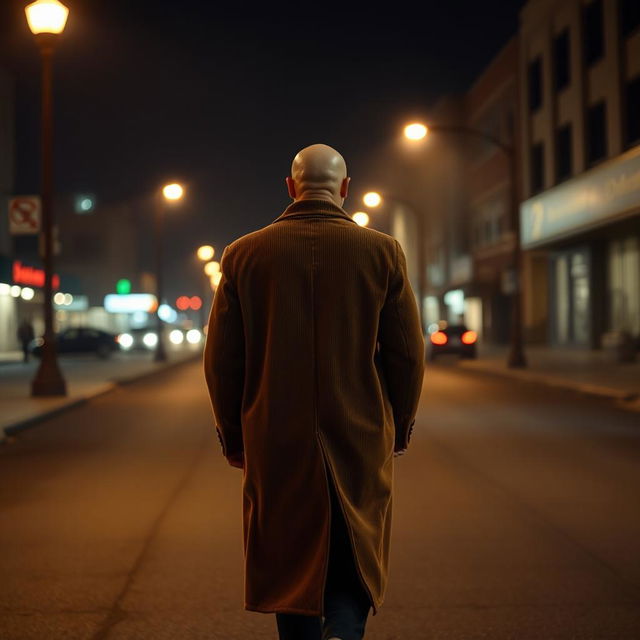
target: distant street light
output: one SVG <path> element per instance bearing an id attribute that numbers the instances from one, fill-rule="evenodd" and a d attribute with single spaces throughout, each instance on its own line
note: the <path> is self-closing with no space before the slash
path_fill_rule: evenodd
<path id="1" fill-rule="evenodd" d="M 204 245 L 199 247 L 197 251 L 197 255 L 198 259 L 205 262 L 210 261 L 213 257 L 215 253 L 214 247 L 208 245 Z"/>
<path id="2" fill-rule="evenodd" d="M 153 346 L 155 346 L 154 361 L 159 362 L 163 362 L 167 360 L 166 350 L 164 344 L 163 334 L 164 322 L 159 311 L 162 304 L 163 292 L 163 264 L 164 242 L 164 211 L 167 204 L 174 204 L 182 198 L 184 193 L 183 187 L 177 183 L 166 184 L 162 189 L 162 198 L 157 197 L 155 204 L 155 240 L 156 258 L 155 262 L 156 290 L 156 294 L 158 305 L 156 313 L 157 340 Z"/>
<path id="3" fill-rule="evenodd" d="M 424 333 L 425 327 L 423 308 L 425 292 L 425 280 L 424 273 L 426 268 L 425 264 L 424 249 L 424 221 L 414 206 L 394 196 L 385 195 L 385 198 L 377 191 L 372 191 L 367 193 L 363 197 L 363 202 L 367 205 L 374 208 L 382 205 L 385 199 L 393 201 L 400 205 L 412 215 L 416 224 L 418 273 L 417 294 L 419 301 L 419 312 L 422 329 Z"/>
<path id="4" fill-rule="evenodd" d="M 43 310 L 45 327 L 41 361 L 31 387 L 31 396 L 39 396 L 66 395 L 66 384 L 58 364 L 56 354 L 52 299 L 54 270 L 53 259 L 53 112 L 52 106 L 53 94 L 53 55 L 58 36 L 64 29 L 69 12 L 68 8 L 56 0 L 39 0 L 28 5 L 25 9 L 26 19 L 40 49 L 42 60 L 42 124 L 41 128 L 42 148 L 41 162 L 42 182 L 41 200 L 42 204 L 42 218 L 44 282 L 44 293 Z"/>
<path id="5" fill-rule="evenodd" d="M 366 212 L 358 211 L 352 215 L 353 220 L 359 225 L 364 227 L 368 225 L 370 220 L 369 216 Z"/>
<path id="6" fill-rule="evenodd" d="M 220 263 L 216 261 L 211 261 L 204 265 L 204 273 L 208 276 L 212 276 L 220 271 Z"/>
<path id="7" fill-rule="evenodd" d="M 377 192 L 373 191 L 365 194 L 363 198 L 363 201 L 366 206 L 373 208 L 377 207 L 381 204 L 382 200 L 381 195 Z"/>
<path id="8" fill-rule="evenodd" d="M 515 238 L 513 253 L 513 267 L 515 274 L 515 290 L 511 293 L 512 299 L 510 341 L 510 349 L 507 360 L 507 365 L 512 368 L 523 368 L 527 366 L 526 357 L 524 352 L 522 320 L 522 253 L 520 245 L 520 220 L 518 208 L 519 204 L 516 181 L 516 157 L 514 147 L 487 133 L 466 126 L 446 125 L 434 125 L 427 127 L 419 123 L 414 123 L 404 128 L 405 136 L 413 140 L 423 139 L 430 131 L 468 135 L 488 141 L 501 151 L 507 159 L 509 168 L 509 197 L 512 226 Z M 423 135 L 416 137 L 412 137 L 406 132 L 410 129 L 417 133 L 417 127 L 422 127 L 424 131 Z"/>
<path id="9" fill-rule="evenodd" d="M 205 278 L 203 281 L 203 303 L 201 309 L 201 324 L 203 327 L 206 325 L 208 308 L 210 301 L 211 291 L 212 287 L 210 281 L 210 274 L 206 271 L 213 268 L 208 266 L 212 262 L 210 262 L 215 254 L 215 250 L 213 246 L 209 245 L 204 245 L 198 248 L 197 253 L 198 259 L 206 263 L 204 267 L 204 272 Z"/>

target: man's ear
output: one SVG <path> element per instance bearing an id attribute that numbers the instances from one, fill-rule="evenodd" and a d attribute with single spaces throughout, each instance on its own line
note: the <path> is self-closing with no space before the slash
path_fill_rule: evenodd
<path id="1" fill-rule="evenodd" d="M 346 176 L 342 182 L 340 190 L 340 196 L 344 199 L 347 197 L 348 193 L 349 185 L 351 178 Z"/>
<path id="2" fill-rule="evenodd" d="M 288 192 L 290 197 L 295 200 L 296 196 L 296 193 L 295 184 L 292 178 L 291 177 L 287 177 L 286 176 L 285 181 L 287 185 Z"/>

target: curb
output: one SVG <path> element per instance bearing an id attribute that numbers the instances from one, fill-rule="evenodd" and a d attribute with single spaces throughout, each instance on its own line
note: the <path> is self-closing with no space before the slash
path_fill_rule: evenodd
<path id="1" fill-rule="evenodd" d="M 487 367 L 470 363 L 460 363 L 461 368 L 467 371 L 492 375 L 555 388 L 562 389 L 593 396 L 615 400 L 623 406 L 627 403 L 633 404 L 640 399 L 640 394 L 607 386 L 588 383 L 578 383 L 570 380 L 533 372 Z"/>
<path id="2" fill-rule="evenodd" d="M 72 399 L 54 408 L 5 426 L 0 434 L 0 445 L 13 436 L 36 425 L 41 422 L 87 403 L 93 399 L 112 392 L 117 389 L 168 371 L 185 364 L 193 362 L 201 357 L 200 352 L 184 359 L 168 363 L 162 367 L 148 370 L 138 374 L 121 377 L 105 382 L 103 387 L 93 392 Z"/>

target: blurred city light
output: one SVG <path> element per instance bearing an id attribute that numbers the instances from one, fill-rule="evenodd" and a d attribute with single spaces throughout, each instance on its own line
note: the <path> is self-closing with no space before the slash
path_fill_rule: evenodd
<path id="1" fill-rule="evenodd" d="M 19 297 L 21 292 L 21 287 L 17 285 L 13 285 L 10 289 L 10 295 L 13 297 Z"/>
<path id="2" fill-rule="evenodd" d="M 64 295 L 64 299 L 63 304 L 66 305 L 71 305 L 73 301 L 73 297 L 72 294 L 67 293 L 65 294 Z"/>
<path id="3" fill-rule="evenodd" d="M 123 333 L 118 336 L 117 340 L 121 347 L 126 350 L 132 347 L 134 341 L 132 335 L 128 333 Z"/>
<path id="4" fill-rule="evenodd" d="M 209 245 L 205 245 L 198 248 L 197 253 L 197 257 L 201 260 L 206 262 L 212 259 L 215 253 L 215 248 Z"/>
<path id="5" fill-rule="evenodd" d="M 190 305 L 190 301 L 188 296 L 181 296 L 177 298 L 176 302 L 176 306 L 180 311 L 184 311 L 188 309 Z"/>
<path id="6" fill-rule="evenodd" d="M 201 331 L 197 329 L 192 329 L 187 332 L 186 336 L 187 340 L 190 344 L 196 344 L 200 342 L 202 337 Z"/>
<path id="7" fill-rule="evenodd" d="M 143 344 L 149 348 L 152 348 L 156 346 L 158 342 L 158 338 L 157 334 L 152 332 L 147 332 L 143 337 Z"/>
<path id="8" fill-rule="evenodd" d="M 463 344 L 468 345 L 474 344 L 477 340 L 477 333 L 474 331 L 469 330 L 465 332 L 461 335 L 461 340 Z"/>
<path id="9" fill-rule="evenodd" d="M 33 289 L 29 287 L 23 287 L 21 291 L 20 297 L 25 300 L 32 300 L 34 297 L 35 293 L 34 289 Z"/>
<path id="10" fill-rule="evenodd" d="M 215 288 L 219 285 L 222 275 L 223 274 L 219 271 L 210 276 L 210 282 L 213 288 Z"/>
<path id="11" fill-rule="evenodd" d="M 169 323 L 174 323 L 177 319 L 177 312 L 169 304 L 164 303 L 159 306 L 158 311 L 158 315 L 162 321 Z"/>
<path id="12" fill-rule="evenodd" d="M 87 214 L 92 212 L 95 206 L 95 201 L 93 196 L 85 195 L 78 195 L 75 199 L 74 208 L 76 213 L 81 214 Z"/>
<path id="13" fill-rule="evenodd" d="M 408 125 L 404 129 L 404 135 L 407 139 L 412 140 L 420 140 L 426 137 L 428 132 L 428 128 L 424 125 L 420 123 L 413 123 Z"/>
<path id="14" fill-rule="evenodd" d="M 123 295 L 117 294 L 107 294 L 104 299 L 104 307 L 106 311 L 113 313 L 131 313 L 137 311 L 153 312 L 157 307 L 157 299 L 155 295 L 151 294 L 137 293 L 139 294 L 127 294 Z"/>
<path id="15" fill-rule="evenodd" d="M 214 275 L 220 271 L 220 263 L 216 261 L 212 261 L 205 264 L 204 269 L 205 274 L 209 276 L 213 276 Z"/>
<path id="16" fill-rule="evenodd" d="M 125 295 L 131 293 L 131 284 L 130 280 L 126 279 L 119 279 L 116 284 L 116 291 L 118 294 Z"/>
<path id="17" fill-rule="evenodd" d="M 192 296 L 190 299 L 190 308 L 194 310 L 199 310 L 202 306 L 202 299 L 198 296 Z"/>
<path id="18" fill-rule="evenodd" d="M 182 186 L 177 183 L 173 183 L 163 186 L 162 192 L 166 200 L 175 201 L 180 200 L 183 196 L 184 191 Z"/>
<path id="19" fill-rule="evenodd" d="M 377 192 L 373 191 L 366 193 L 363 197 L 363 201 L 366 206 L 374 208 L 379 206 L 382 201 L 382 196 Z"/>
<path id="20" fill-rule="evenodd" d="M 67 7 L 57 0 L 38 0 L 26 6 L 25 11 L 29 27 L 33 34 L 45 33 L 58 34 L 63 31 L 66 23 L 69 12 Z"/>
<path id="21" fill-rule="evenodd" d="M 369 216 L 366 212 L 358 211 L 353 214 L 352 217 L 356 223 L 360 226 L 367 226 L 370 220 Z"/>
<path id="22" fill-rule="evenodd" d="M 170 332 L 169 337 L 170 342 L 175 345 L 179 345 L 183 343 L 184 339 L 184 334 L 180 329 L 175 329 Z"/>
<path id="23" fill-rule="evenodd" d="M 55 294 L 53 298 L 54 303 L 58 305 L 64 305 L 64 302 L 65 298 L 63 293 L 59 292 L 55 293 Z"/>
<path id="24" fill-rule="evenodd" d="M 433 344 L 441 346 L 446 344 L 448 340 L 447 336 L 444 332 L 440 331 L 435 331 L 437 332 L 432 333 L 430 339 Z"/>
<path id="25" fill-rule="evenodd" d="M 10 285 L 6 283 L 0 283 L 0 295 L 9 295 L 11 290 L 11 285 Z"/>

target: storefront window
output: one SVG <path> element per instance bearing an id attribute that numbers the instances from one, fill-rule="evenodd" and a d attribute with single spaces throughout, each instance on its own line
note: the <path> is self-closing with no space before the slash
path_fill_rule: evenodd
<path id="1" fill-rule="evenodd" d="M 615 331 L 628 331 L 634 335 L 640 334 L 640 240 L 636 237 L 630 237 L 613 241 L 609 245 L 608 284 L 610 310 L 610 330 Z"/>

